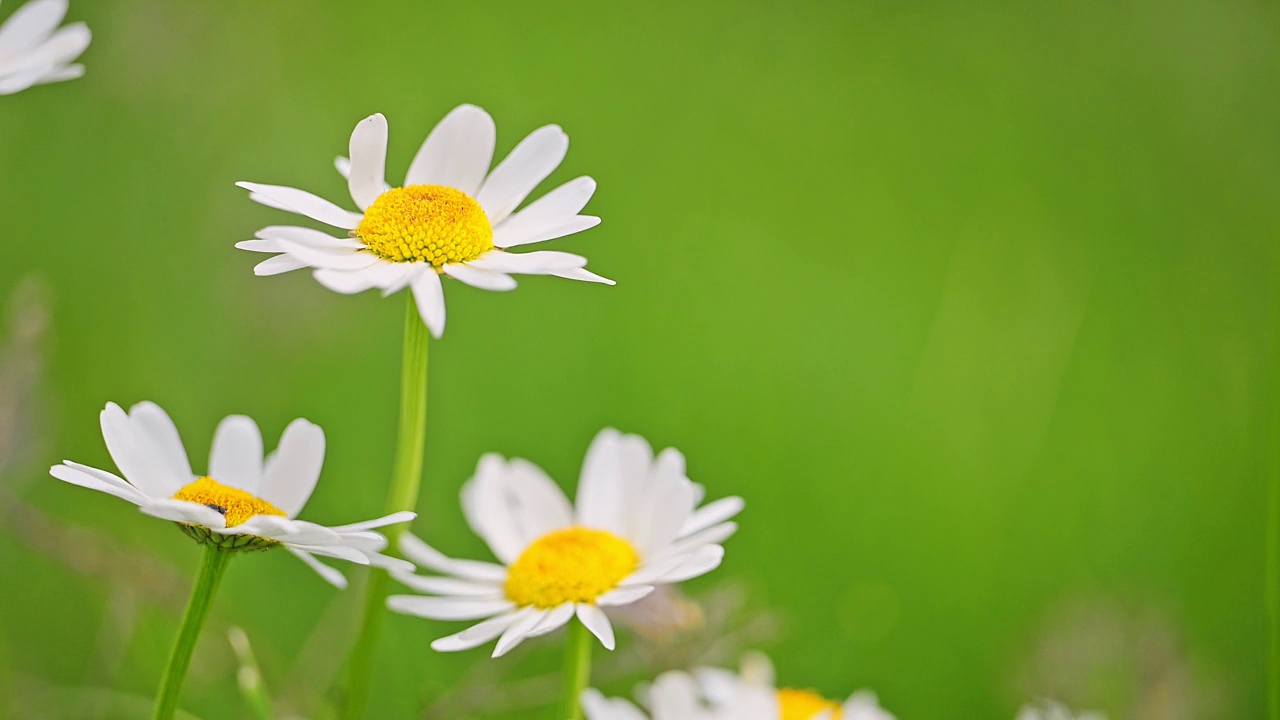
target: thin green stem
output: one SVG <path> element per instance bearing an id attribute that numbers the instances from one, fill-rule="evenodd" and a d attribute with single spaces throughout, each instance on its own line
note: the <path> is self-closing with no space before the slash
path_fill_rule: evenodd
<path id="1" fill-rule="evenodd" d="M 562 678 L 563 698 L 556 720 L 582 720 L 582 712 L 580 699 L 583 691 L 587 688 L 590 677 L 590 667 L 593 636 L 579 620 L 570 621 L 566 638 L 566 649 L 564 669 Z"/>
<path id="2" fill-rule="evenodd" d="M 422 472 L 427 403 L 428 348 L 429 334 L 419 315 L 412 295 L 408 294 L 404 331 L 399 424 L 392 478 L 387 497 L 386 513 L 416 509 Z M 373 659 L 385 612 L 385 600 L 389 586 L 389 576 L 383 570 L 371 568 L 365 587 L 359 633 L 348 660 L 346 695 L 342 704 L 342 719 L 357 720 L 363 717 L 369 694 L 373 667 Z M 396 552 L 397 542 L 404 529 L 404 525 L 394 525 L 383 530 L 389 541 L 390 552 Z"/>
<path id="3" fill-rule="evenodd" d="M 205 547 L 201 565 L 167 666 L 162 677 L 153 715 L 153 720 L 171 720 L 177 708 L 180 694 L 194 649 L 210 610 L 213 599 L 232 553 L 209 542 Z"/>

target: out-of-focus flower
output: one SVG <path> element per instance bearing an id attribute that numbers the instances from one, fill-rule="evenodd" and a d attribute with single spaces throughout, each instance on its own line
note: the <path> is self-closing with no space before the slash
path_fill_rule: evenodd
<path id="1" fill-rule="evenodd" d="M 1053 701 L 1045 700 L 1035 705 L 1024 706 L 1016 716 L 1016 720 L 1106 720 L 1104 715 L 1092 712 L 1074 713 L 1064 705 Z"/>
<path id="2" fill-rule="evenodd" d="M 588 720 L 778 720 L 778 706 L 770 689 L 750 684 L 739 684 L 731 695 L 712 701 L 705 695 L 705 690 L 696 678 L 685 672 L 672 671 L 660 675 L 643 694 L 647 713 L 624 698 L 607 698 L 594 689 L 586 689 L 581 697 L 582 708 Z"/>
<path id="3" fill-rule="evenodd" d="M 290 211 L 348 232 L 343 238 L 305 227 L 273 226 L 259 230 L 255 239 L 238 243 L 237 248 L 258 252 L 280 253 L 254 267 L 257 275 L 272 275 L 310 267 L 316 280 L 336 293 L 353 294 L 376 288 L 388 295 L 410 287 L 421 317 L 436 338 L 443 334 L 445 319 L 442 274 L 481 289 L 503 291 L 517 287 L 511 274 L 549 275 L 610 284 L 614 282 L 585 270 L 586 257 L 555 251 L 512 253 L 509 249 L 581 232 L 600 223 L 598 217 L 579 215 L 597 187 L 589 176 L 567 182 L 516 213 L 517 206 L 558 166 L 568 150 L 568 136 L 555 124 L 536 129 L 490 172 L 496 133 L 493 119 L 481 108 L 465 104 L 452 111 L 432 130 L 409 167 L 403 187 L 390 188 L 384 178 L 388 130 L 385 116 L 375 114 L 359 122 L 350 139 L 350 160 L 338 157 L 337 168 L 347 178 L 351 197 L 361 212 L 351 212 L 308 192 L 290 187 L 241 182 L 251 199 L 268 206 Z"/>
<path id="4" fill-rule="evenodd" d="M 644 438 L 608 429 L 598 434 L 587 452 L 574 504 L 540 468 L 525 460 L 486 454 L 462 491 L 463 510 L 472 529 L 483 538 L 502 564 L 451 559 L 409 534 L 401 540 L 401 549 L 412 562 L 448 577 L 394 573 L 399 581 L 430 596 L 399 595 L 388 598 L 388 606 L 395 611 L 440 620 L 481 620 L 485 622 L 431 643 L 440 652 L 470 649 L 498 638 L 493 656 L 503 656 L 525 638 L 545 634 L 562 626 L 575 616 L 609 649 L 615 648 L 613 627 L 601 608 L 635 603 L 660 585 L 683 581 L 709 572 L 719 565 L 725 552 L 720 544 L 737 530 L 731 519 L 744 507 L 741 498 L 728 497 L 697 508 L 704 490 L 686 477 L 684 455 L 669 447 L 656 456 Z"/>
<path id="5" fill-rule="evenodd" d="M 267 550 L 280 544 L 337 587 L 346 587 L 344 575 L 314 558 L 318 555 L 399 570 L 412 569 L 409 563 L 381 554 L 388 541 L 372 529 L 413 519 L 415 513 L 397 513 L 361 523 L 329 527 L 295 519 L 312 494 L 322 468 L 326 440 L 320 427 L 302 419 L 293 420 L 283 433 L 278 448 L 264 459 L 261 433 L 252 419 L 238 415 L 228 416 L 218 426 L 210 453 L 209 474 L 195 475 L 174 423 L 158 405 L 143 401 L 126 412 L 113 402 L 100 413 L 102 432 L 109 452 L 127 481 L 109 472 L 68 461 L 51 468 L 51 474 L 62 481 L 111 494 L 137 505 L 144 513 L 178 523 L 184 532 L 202 544 L 210 543 L 229 550 Z"/>
<path id="6" fill-rule="evenodd" d="M 15 12 L 0 28 L 0 96 L 16 93 L 35 85 L 56 82 L 81 77 L 85 70 L 81 64 L 72 64 L 91 42 L 91 32 L 84 23 L 74 23 L 58 29 L 68 10 L 68 0 L 32 0 Z"/>
<path id="7" fill-rule="evenodd" d="M 722 708 L 739 704 L 741 696 L 759 697 L 758 693 L 763 691 L 775 713 L 772 717 L 776 720 L 894 720 L 894 716 L 880 707 L 877 696 L 872 691 L 862 690 L 854 693 L 843 702 L 830 700 L 811 690 L 776 687 L 775 673 L 771 661 L 761 653 L 750 653 L 744 658 L 740 673 L 714 668 L 704 668 L 694 671 L 701 691 L 711 705 Z"/>

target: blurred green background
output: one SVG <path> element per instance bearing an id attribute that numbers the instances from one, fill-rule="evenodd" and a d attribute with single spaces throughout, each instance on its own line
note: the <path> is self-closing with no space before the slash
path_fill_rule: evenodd
<path id="1" fill-rule="evenodd" d="M 70 18 L 92 25 L 86 78 L 0 99 L 0 296 L 6 307 L 8 447 L 0 531 L 0 713 L 16 718 L 145 718 L 200 551 L 178 532 L 111 498 L 53 481 L 44 469 L 65 457 L 111 469 L 96 420 L 103 403 L 154 400 L 171 412 L 198 467 L 219 417 L 238 411 L 258 418 L 270 442 L 297 415 L 322 424 L 330 440 L 325 473 L 305 516 L 329 524 L 365 518 L 380 511 L 392 454 L 403 298 L 338 297 L 301 274 L 259 279 L 233 243 L 286 216 L 248 202 L 235 180 L 290 184 L 347 203 L 332 163 L 359 118 L 382 111 L 391 123 L 388 175 L 398 179 L 429 128 L 457 103 L 476 102 L 496 117 L 501 154 L 542 123 L 559 122 L 573 139 L 568 159 L 545 187 L 584 173 L 597 177 L 599 228 L 553 244 L 585 255 L 617 288 L 530 277 L 510 295 L 448 286 L 449 331 L 432 349 L 426 476 L 415 532 L 452 554 L 486 557 L 463 523 L 456 493 L 483 451 L 530 457 L 571 489 L 589 438 L 611 424 L 687 453 L 691 476 L 714 497 L 741 493 L 749 502 L 721 570 L 686 587 L 695 598 L 737 587 L 746 597 L 738 619 L 777 627 L 741 642 L 772 654 L 782 683 L 838 696 L 869 686 L 902 718 L 1011 718 L 1022 700 L 1045 694 L 1125 718 L 1257 718 L 1265 707 L 1264 517 L 1274 435 L 1280 158 L 1280 12 L 1273 3 L 1166 0 L 941 3 L 803 2 L 493 3 L 73 0 Z M 283 551 L 236 560 L 194 663 L 183 706 L 206 720 L 248 717 L 221 632 L 232 622 L 249 632 L 282 711 L 316 718 L 348 636 L 358 593 L 334 591 Z M 389 616 L 370 718 L 414 717 L 463 681 L 481 688 L 451 716 L 527 717 L 533 710 L 484 691 L 487 682 L 535 682 L 556 666 L 558 640 L 547 637 L 509 659 L 431 653 L 427 642 L 462 626 Z M 622 694 L 667 657 L 662 649 L 601 676 L 605 689 Z M 699 660 L 734 662 L 739 646 Z"/>

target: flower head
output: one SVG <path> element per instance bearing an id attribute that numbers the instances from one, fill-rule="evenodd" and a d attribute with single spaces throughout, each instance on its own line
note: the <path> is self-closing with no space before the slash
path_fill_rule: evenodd
<path id="1" fill-rule="evenodd" d="M 485 540 L 501 564 L 450 559 L 410 534 L 401 539 L 401 549 L 410 560 L 445 577 L 393 572 L 397 580 L 426 595 L 399 595 L 388 598 L 388 606 L 397 612 L 444 620 L 485 620 L 460 633 L 434 641 L 432 647 L 443 652 L 470 649 L 498 638 L 493 656 L 503 655 L 524 639 L 554 631 L 575 616 L 610 650 L 615 646 L 613 628 L 602 608 L 630 604 L 652 592 L 657 585 L 678 582 L 705 574 L 719 565 L 724 553 L 720 544 L 737 530 L 731 519 L 744 507 L 741 498 L 728 497 L 697 508 L 704 491 L 686 477 L 684 457 L 672 448 L 655 455 L 645 439 L 609 429 L 599 433 L 588 451 L 573 505 L 544 472 L 528 461 L 490 454 L 481 458 L 476 473 L 462 488 L 462 504 L 469 526 Z"/>
<path id="2" fill-rule="evenodd" d="M 516 208 L 558 166 L 568 150 L 568 136 L 555 124 L 536 129 L 490 172 L 495 142 L 495 123 L 483 109 L 464 104 L 448 114 L 431 132 L 409 167 L 403 186 L 391 188 L 384 179 L 388 129 L 386 119 L 379 113 L 362 120 L 351 134 L 350 159 L 338 157 L 337 168 L 347 179 L 352 199 L 361 212 L 351 212 L 300 189 L 246 182 L 237 183 L 258 203 L 293 212 L 348 232 L 345 238 L 297 226 L 271 226 L 258 231 L 255 239 L 236 244 L 240 249 L 277 254 L 255 267 L 256 275 L 271 275 L 311 267 L 316 281 L 336 292 L 350 294 L 376 288 L 387 295 L 410 287 L 424 322 L 438 338 L 445 329 L 442 275 L 482 289 L 504 291 L 517 287 L 511 274 L 553 275 L 565 278 L 614 284 L 586 270 L 584 257 L 556 251 L 513 253 L 509 249 L 581 232 L 598 224 L 600 218 L 578 214 L 593 195 L 596 183 L 588 176 L 569 181 L 517 212 Z"/>
<path id="3" fill-rule="evenodd" d="M 161 407 L 147 401 L 133 406 L 128 413 L 112 402 L 100 414 L 101 428 L 109 452 L 124 477 L 70 461 L 51 467 L 52 476 L 72 484 L 108 493 L 137 505 L 144 513 L 177 523 L 184 532 L 202 544 L 214 544 L 229 550 L 267 550 L 281 545 L 337 587 L 345 587 L 345 578 L 336 570 L 316 560 L 317 555 L 401 570 L 412 569 L 411 564 L 382 554 L 388 541 L 373 529 L 413 519 L 415 513 L 403 512 L 360 523 L 329 527 L 295 519 L 310 498 L 320 475 L 325 449 L 325 437 L 320 427 L 302 419 L 294 420 L 285 430 L 276 450 L 264 458 L 261 433 L 252 419 L 236 414 L 223 419 L 215 432 L 207 474 L 194 474 L 175 425 Z"/>
<path id="4" fill-rule="evenodd" d="M 0 95 L 13 94 L 35 85 L 78 78 L 84 74 L 84 66 L 72 63 L 87 47 L 91 39 L 91 32 L 83 22 L 57 28 L 69 9 L 67 0 L 32 0 L 16 11 L 0 28 Z"/>
<path id="5" fill-rule="evenodd" d="M 618 698 L 607 698 L 593 688 L 584 691 L 581 701 L 587 720 L 737 720 L 894 720 L 894 716 L 880 708 L 875 695 L 868 691 L 857 692 L 842 703 L 826 699 L 810 690 L 775 689 L 772 664 L 762 654 L 752 654 L 745 660 L 740 674 L 721 669 L 701 668 L 691 673 L 675 671 L 662 674 L 642 694 L 648 715 L 629 701 Z"/>

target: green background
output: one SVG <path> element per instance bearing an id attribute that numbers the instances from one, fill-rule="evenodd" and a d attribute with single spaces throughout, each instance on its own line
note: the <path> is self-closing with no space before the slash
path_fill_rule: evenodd
<path id="1" fill-rule="evenodd" d="M 544 187 L 587 173 L 598 179 L 599 228 L 545 246 L 582 253 L 616 288 L 531 277 L 509 295 L 448 284 L 448 333 L 432 347 L 426 474 L 415 531 L 452 554 L 488 557 L 462 521 L 456 493 L 483 451 L 530 457 L 571 489 L 590 436 L 608 424 L 681 449 L 712 497 L 739 493 L 749 501 L 721 570 L 686 587 L 695 596 L 737 583 L 750 613 L 770 613 L 780 630 L 766 643 L 783 683 L 839 696 L 869 686 L 902 718 L 1011 718 L 1020 702 L 1043 693 L 1125 718 L 1258 718 L 1265 708 L 1264 528 L 1268 474 L 1276 472 L 1275 367 L 1280 160 L 1280 11 L 1267 2 L 1191 0 L 936 3 L 866 2 L 427 3 L 423 2 L 74 0 L 70 18 L 92 25 L 86 78 L 0 98 L 0 299 L 11 309 L 20 286 L 48 299 L 52 325 L 39 345 L 43 376 L 21 418 L 17 458 L 7 465 L 0 559 L 0 711 L 16 718 L 145 717 L 200 550 L 177 532 L 112 498 L 53 481 L 44 468 L 66 458 L 111 469 L 96 420 L 103 403 L 154 400 L 171 412 L 198 467 L 218 418 L 237 411 L 258 418 L 270 445 L 290 418 L 306 416 L 328 431 L 326 471 L 305 516 L 321 523 L 351 522 L 380 512 L 392 457 L 403 297 L 335 296 L 303 274 L 254 278 L 254 257 L 231 246 L 287 216 L 249 202 L 235 180 L 290 184 L 350 204 L 332 164 L 359 118 L 382 111 L 391 124 L 388 176 L 399 178 L 428 129 L 457 103 L 476 102 L 496 118 L 500 154 L 540 124 L 560 123 L 573 140 L 568 159 Z M 241 624 L 253 640 L 282 710 L 315 717 L 354 616 L 356 592 L 337 593 L 282 551 L 235 560 L 217 603 L 212 627 Z M 408 718 L 469 670 L 529 676 L 554 668 L 558 635 L 508 659 L 432 653 L 426 643 L 462 625 L 388 617 L 371 718 Z M 198 651 L 183 706 L 209 720 L 247 717 L 224 641 L 211 631 Z M 525 718 L 533 711 L 487 707 L 483 699 L 466 713 Z M 624 694 L 649 668 L 605 682 Z"/>

